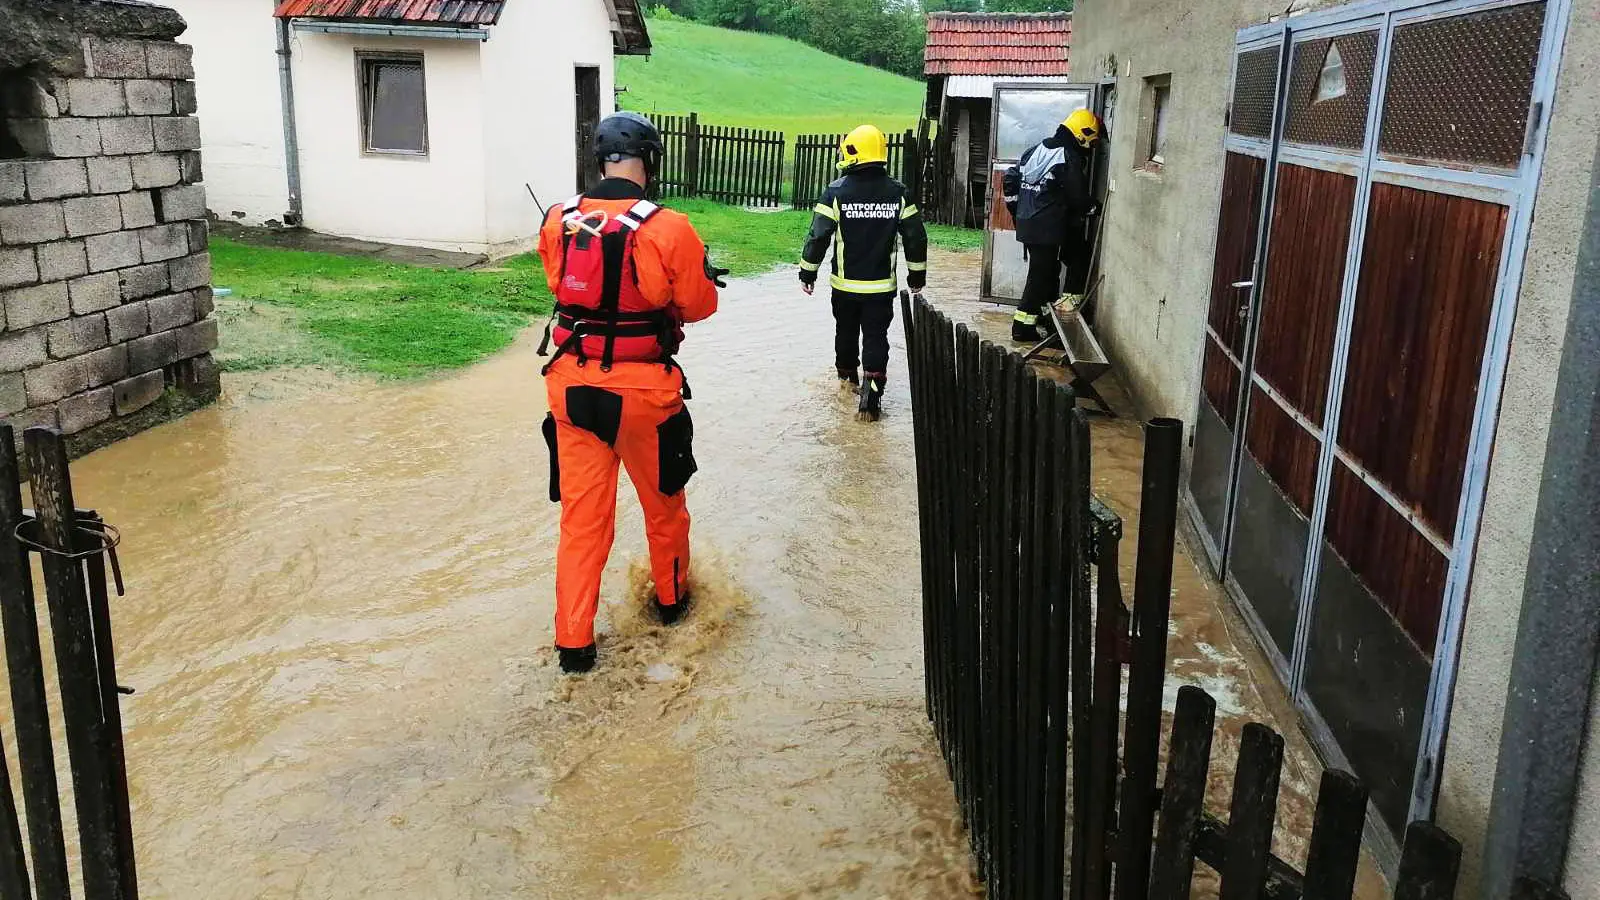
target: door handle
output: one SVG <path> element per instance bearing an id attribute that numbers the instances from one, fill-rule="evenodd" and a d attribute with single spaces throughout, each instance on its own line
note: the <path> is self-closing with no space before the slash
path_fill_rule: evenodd
<path id="1" fill-rule="evenodd" d="M 1251 288 L 1255 285 L 1253 280 L 1246 280 L 1232 283 L 1231 287 L 1235 289 L 1244 289 Z"/>

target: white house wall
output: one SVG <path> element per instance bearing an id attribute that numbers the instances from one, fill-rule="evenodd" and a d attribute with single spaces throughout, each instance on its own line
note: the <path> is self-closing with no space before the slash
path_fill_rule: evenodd
<path id="1" fill-rule="evenodd" d="M 204 174 L 209 208 L 221 218 L 256 225 L 282 220 L 288 206 L 288 195 L 280 87 L 276 53 L 276 21 L 272 16 L 275 0 L 162 0 L 162 4 L 176 9 L 190 26 L 181 39 L 193 46 L 199 116 L 204 153 Z"/>
<path id="2" fill-rule="evenodd" d="M 483 189 L 485 171 L 484 90 L 479 41 L 400 38 L 296 31 L 292 43 L 304 224 L 312 230 L 372 241 L 478 253 L 489 250 Z M 356 51 L 420 53 L 424 60 L 429 149 L 425 157 L 363 153 L 360 129 L 360 95 Z"/>
<path id="3" fill-rule="evenodd" d="M 576 121 L 575 66 L 584 65 L 599 67 L 602 117 L 614 109 L 614 67 L 609 15 L 602 0 L 558 3 L 509 2 L 482 53 L 484 107 L 491 112 L 483 120 L 486 177 L 483 186 L 489 241 L 495 254 L 527 248 L 536 236 L 541 218 L 525 186 L 530 184 L 546 206 L 570 197 L 576 190 L 575 125 Z"/>

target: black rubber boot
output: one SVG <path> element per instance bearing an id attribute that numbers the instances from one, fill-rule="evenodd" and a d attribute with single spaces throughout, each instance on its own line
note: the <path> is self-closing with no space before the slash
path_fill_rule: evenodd
<path id="1" fill-rule="evenodd" d="M 687 613 L 691 599 L 688 594 L 684 594 L 679 597 L 678 603 L 671 605 L 667 605 L 661 602 L 658 596 L 652 598 L 655 613 L 662 624 L 670 626 L 676 624 Z"/>
<path id="2" fill-rule="evenodd" d="M 881 414 L 881 398 L 885 388 L 886 380 L 884 376 L 875 374 L 868 374 L 862 385 L 860 392 L 860 403 L 858 409 L 858 416 L 870 421 L 877 421 Z"/>
<path id="3" fill-rule="evenodd" d="M 597 648 L 592 644 L 586 647 L 576 649 L 557 647 L 561 668 L 564 673 L 571 674 L 582 674 L 591 671 L 597 662 Z"/>
<path id="4" fill-rule="evenodd" d="M 837 371 L 838 378 L 843 383 L 847 383 L 853 387 L 859 387 L 860 383 L 860 377 L 858 371 L 854 369 L 839 368 Z"/>
<path id="5" fill-rule="evenodd" d="M 1037 325 L 1025 324 L 1013 320 L 1012 329 L 1012 340 L 1016 342 L 1036 343 L 1043 339 Z"/>

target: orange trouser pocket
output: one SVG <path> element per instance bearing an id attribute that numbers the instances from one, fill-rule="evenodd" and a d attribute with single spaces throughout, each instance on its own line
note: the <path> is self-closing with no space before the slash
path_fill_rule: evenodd
<path id="1" fill-rule="evenodd" d="M 689 518 L 683 489 L 696 469 L 692 449 L 693 425 L 681 395 L 682 375 L 655 364 L 619 363 L 606 373 L 595 363 L 579 366 L 574 359 L 562 358 L 546 377 L 555 448 L 551 493 L 563 504 L 557 563 L 556 643 L 573 649 L 592 643 L 601 580 L 614 539 L 619 468 L 625 465 L 642 508 L 656 593 L 663 603 L 677 603 L 684 592 L 689 568 Z"/>

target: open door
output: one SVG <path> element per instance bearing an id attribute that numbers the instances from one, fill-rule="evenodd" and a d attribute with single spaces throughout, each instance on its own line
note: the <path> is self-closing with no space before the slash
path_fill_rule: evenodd
<path id="1" fill-rule="evenodd" d="M 1002 183 L 1004 174 L 1029 148 L 1053 134 L 1058 125 L 1076 109 L 1095 108 L 1097 89 L 1095 84 L 1001 83 L 995 85 L 991 107 L 990 170 L 987 202 L 988 209 L 981 294 L 984 301 L 1013 305 L 1020 303 L 1027 272 L 1022 246 L 1016 239 L 1014 222 L 1004 204 Z"/>
<path id="2" fill-rule="evenodd" d="M 575 69 L 576 126 L 575 131 L 577 186 L 579 192 L 585 191 L 598 180 L 599 174 L 592 150 L 593 141 L 600 118 L 600 71 L 598 67 L 578 65 Z"/>

